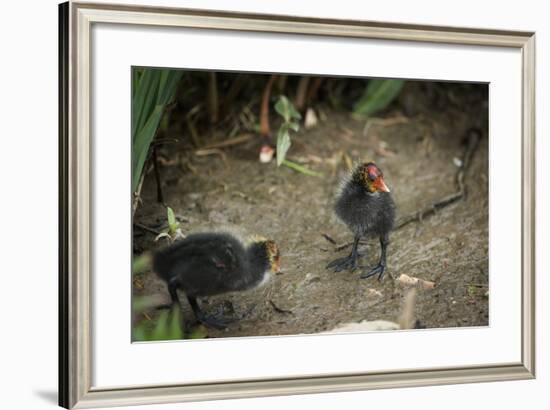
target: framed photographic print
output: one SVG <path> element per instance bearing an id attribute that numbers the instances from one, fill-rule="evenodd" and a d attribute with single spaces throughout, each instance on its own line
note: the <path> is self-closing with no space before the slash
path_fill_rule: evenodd
<path id="1" fill-rule="evenodd" d="M 124 405 L 534 378 L 534 316 L 534 33 L 246 14 L 199 10 L 70 2 L 60 6 L 60 405 L 68 408 Z"/>

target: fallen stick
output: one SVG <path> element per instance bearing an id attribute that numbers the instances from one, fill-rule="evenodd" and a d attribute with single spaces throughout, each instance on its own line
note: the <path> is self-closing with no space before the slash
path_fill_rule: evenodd
<path id="1" fill-rule="evenodd" d="M 416 289 L 412 288 L 405 294 L 404 301 L 402 311 L 398 322 L 401 329 L 411 329 L 414 327 L 415 315 L 414 315 L 416 300 Z"/>
<path id="2" fill-rule="evenodd" d="M 401 274 L 398 279 L 399 284 L 405 287 L 413 287 L 420 288 L 425 290 L 432 289 L 436 286 L 435 282 L 429 281 L 415 277 L 409 276 L 405 274 Z"/>
<path id="3" fill-rule="evenodd" d="M 464 197 L 464 191 L 460 191 L 450 195 L 441 199 L 421 210 L 403 217 L 398 220 L 394 228 L 395 230 L 399 229 L 408 224 L 415 221 L 422 221 L 424 218 L 436 213 L 439 210 L 455 202 Z"/>
<path id="4" fill-rule="evenodd" d="M 157 148 L 153 146 L 152 154 L 153 152 L 153 165 L 155 178 L 156 182 L 157 192 L 157 202 L 160 203 L 164 204 L 164 196 L 162 187 L 162 183 L 161 179 L 160 172 L 158 157 Z"/>
<path id="5" fill-rule="evenodd" d="M 161 232 L 155 229 L 139 223 L 135 222 L 134 221 L 134 226 L 135 226 L 139 228 L 155 235 L 159 235 Z"/>
<path id="6" fill-rule="evenodd" d="M 284 309 L 277 306 L 273 301 L 274 300 L 269 299 L 269 302 L 275 311 L 279 313 L 286 314 L 292 314 L 294 313 L 290 310 Z"/>
<path id="7" fill-rule="evenodd" d="M 326 240 L 334 245 L 336 245 L 336 241 L 331 237 L 327 234 L 326 233 L 322 233 L 322 235 Z"/>
<path id="8" fill-rule="evenodd" d="M 437 211 L 465 197 L 466 191 L 464 181 L 465 173 L 469 167 L 473 154 L 478 147 L 481 136 L 481 132 L 477 129 L 470 129 L 467 133 L 467 145 L 462 158 L 462 164 L 456 174 L 455 181 L 457 188 L 456 192 L 441 199 L 421 210 L 401 218 L 396 222 L 395 230 L 399 229 L 408 224 L 415 221 L 420 221 L 433 214 Z"/>
<path id="9" fill-rule="evenodd" d="M 195 151 L 194 153 L 195 155 L 200 157 L 212 155 L 219 155 L 223 161 L 226 166 L 227 166 L 227 159 L 226 155 L 221 149 L 217 148 L 212 148 L 210 149 L 200 149 Z"/>
<path id="10" fill-rule="evenodd" d="M 200 150 L 204 150 L 217 149 L 224 148 L 244 143 L 252 139 L 253 135 L 254 134 L 247 133 L 249 134 L 245 134 L 229 139 L 217 143 L 213 143 L 200 148 L 202 149 Z"/>

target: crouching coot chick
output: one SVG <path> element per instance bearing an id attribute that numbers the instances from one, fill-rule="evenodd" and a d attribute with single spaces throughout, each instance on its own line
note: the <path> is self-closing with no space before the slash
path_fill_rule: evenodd
<path id="1" fill-rule="evenodd" d="M 280 268 L 280 255 L 279 250 L 275 242 L 262 238 L 255 238 L 250 245 L 244 246 L 237 238 L 227 233 L 196 233 L 188 236 L 184 239 L 156 252 L 153 257 L 153 270 L 166 282 L 173 303 L 180 305 L 177 291 L 182 290 L 185 294 L 198 321 L 216 328 L 224 328 L 229 321 L 213 316 L 207 316 L 200 308 L 196 297 L 217 295 L 228 292 L 246 290 L 261 286 L 269 280 L 271 272 L 276 273 Z"/>
<path id="2" fill-rule="evenodd" d="M 381 245 L 381 253 L 379 264 L 373 269 L 362 274 L 360 278 L 367 278 L 378 274 L 379 281 L 383 277 L 386 264 L 386 252 L 389 241 L 389 234 L 393 227 L 395 218 L 395 206 L 389 190 L 383 179 L 383 173 L 373 162 L 362 164 L 356 167 L 349 178 L 343 184 L 335 205 L 335 212 L 354 234 L 354 240 L 351 255 L 336 260 L 328 264 L 327 268 L 332 269 L 336 272 L 346 269 L 352 270 L 358 267 L 358 260 L 360 256 L 358 252 L 358 245 L 361 238 L 378 237 Z"/>

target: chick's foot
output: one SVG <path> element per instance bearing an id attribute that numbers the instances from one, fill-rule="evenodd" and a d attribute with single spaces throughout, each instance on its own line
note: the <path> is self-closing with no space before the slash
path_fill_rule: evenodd
<path id="1" fill-rule="evenodd" d="M 245 319 L 255 310 L 255 305 L 252 306 L 244 312 L 240 314 L 234 312 L 233 308 L 231 307 L 232 314 L 228 315 L 226 313 L 226 307 L 223 305 L 221 305 L 214 314 L 208 315 L 201 311 L 197 316 L 197 320 L 202 323 L 206 325 L 217 329 L 222 330 L 226 328 L 232 323 Z"/>
<path id="2" fill-rule="evenodd" d="M 197 320 L 201 323 L 205 325 L 219 330 L 223 330 L 227 328 L 229 324 L 230 324 L 238 320 L 238 318 L 229 317 L 225 317 L 221 315 L 215 314 L 217 315 L 207 315 L 202 312 L 197 315 Z"/>
<path id="3" fill-rule="evenodd" d="M 361 274 L 360 278 L 365 279 L 373 276 L 378 275 L 378 280 L 381 281 L 384 275 L 385 269 L 385 265 L 379 263 L 376 267 L 369 271 L 362 274 Z"/>
<path id="4" fill-rule="evenodd" d="M 341 258 L 339 258 L 329 263 L 326 267 L 326 269 L 330 269 L 335 272 L 339 272 L 345 270 L 352 271 L 358 267 L 358 263 L 359 255 L 353 255 L 354 254 Z"/>

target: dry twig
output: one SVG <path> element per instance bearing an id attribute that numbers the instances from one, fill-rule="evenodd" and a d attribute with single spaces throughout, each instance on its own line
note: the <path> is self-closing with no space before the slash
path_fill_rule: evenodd
<path id="1" fill-rule="evenodd" d="M 294 313 L 290 310 L 285 309 L 278 307 L 272 299 L 268 299 L 270 304 L 276 312 L 286 314 L 292 314 Z"/>
<path id="2" fill-rule="evenodd" d="M 248 141 L 253 138 L 253 134 L 249 133 L 219 142 L 210 144 L 205 146 L 200 149 L 203 150 L 207 150 L 224 148 L 236 145 L 247 142 Z"/>
<path id="3" fill-rule="evenodd" d="M 416 299 L 416 289 L 412 287 L 406 294 L 404 298 L 403 308 L 401 315 L 399 319 L 399 324 L 401 329 L 410 329 L 414 328 L 414 314 Z"/>
<path id="4" fill-rule="evenodd" d="M 336 241 L 331 237 L 327 234 L 326 233 L 322 233 L 322 235 L 326 240 L 334 245 L 336 245 Z"/>
<path id="5" fill-rule="evenodd" d="M 153 228 L 147 226 L 140 223 L 134 222 L 134 224 L 133 225 L 139 228 L 155 235 L 159 235 L 161 232 Z"/>
<path id="6" fill-rule="evenodd" d="M 467 139 L 468 138 L 466 147 L 462 159 L 462 165 L 458 170 L 455 177 L 455 181 L 457 188 L 456 192 L 440 199 L 432 204 L 414 213 L 401 218 L 397 222 L 395 228 L 397 230 L 410 223 L 416 221 L 420 221 L 433 214 L 437 211 L 465 197 L 466 193 L 466 189 L 464 183 L 465 173 L 469 167 L 473 154 L 477 148 L 481 137 L 480 131 L 476 129 L 472 129 L 468 131 Z"/>

